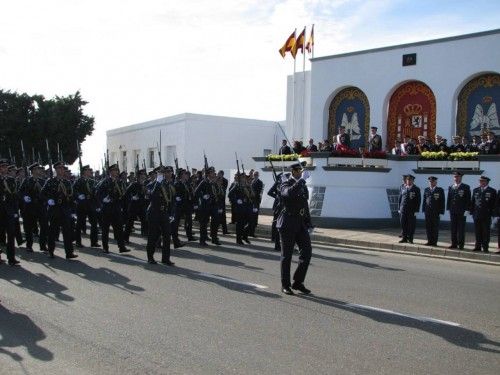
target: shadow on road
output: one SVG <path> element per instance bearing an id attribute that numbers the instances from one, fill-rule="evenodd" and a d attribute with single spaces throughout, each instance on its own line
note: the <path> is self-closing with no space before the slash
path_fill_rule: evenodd
<path id="1" fill-rule="evenodd" d="M 178 258 L 194 259 L 201 260 L 207 263 L 218 264 L 222 265 L 259 271 L 264 269 L 259 267 L 251 266 L 245 264 L 245 263 L 238 261 L 218 256 L 212 253 L 204 254 L 194 253 L 184 248 L 179 250 L 175 250 L 175 256 Z"/>
<path id="2" fill-rule="evenodd" d="M 489 339 L 483 334 L 463 327 L 450 325 L 437 322 L 424 321 L 420 320 L 415 317 L 397 315 L 393 313 L 368 309 L 358 306 L 354 306 L 347 302 L 313 295 L 297 295 L 301 298 L 323 305 L 329 306 L 347 311 L 364 316 L 380 323 L 391 324 L 421 330 L 440 337 L 452 344 L 463 348 L 488 352 L 493 353 L 500 353 L 500 343 Z"/>
<path id="3" fill-rule="evenodd" d="M 64 293 L 68 290 L 64 285 L 60 284 L 43 274 L 37 273 L 33 273 L 22 267 L 6 267 L 0 274 L 0 278 L 3 279 L 12 284 L 19 287 L 28 289 L 41 294 L 48 298 L 49 298 L 58 302 L 70 302 L 74 300 L 74 298 Z"/>
<path id="4" fill-rule="evenodd" d="M 38 344 L 38 341 L 43 341 L 46 337 L 45 333 L 26 315 L 8 310 L 7 308 L 0 304 L 0 354 L 5 354 L 9 356 L 15 361 L 19 362 L 23 360 L 21 356 L 8 350 L 7 348 L 26 347 L 27 351 L 32 357 L 42 361 L 51 361 L 54 357 L 53 353 Z"/>
<path id="5" fill-rule="evenodd" d="M 312 255 L 312 259 L 319 259 L 326 260 L 343 263 L 351 264 L 369 268 L 384 270 L 391 271 L 405 271 L 404 269 L 388 267 L 382 266 L 378 264 L 374 263 L 361 261 L 348 258 L 343 258 L 331 256 L 327 256 L 313 253 Z"/>

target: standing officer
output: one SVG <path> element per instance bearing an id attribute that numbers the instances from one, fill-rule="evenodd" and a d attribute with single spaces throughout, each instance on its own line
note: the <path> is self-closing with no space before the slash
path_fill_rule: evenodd
<path id="1" fill-rule="evenodd" d="M 480 251 L 482 246 L 483 252 L 489 252 L 488 248 L 490 240 L 490 235 L 491 219 L 495 214 L 496 194 L 496 190 L 488 186 L 489 180 L 491 179 L 485 176 L 481 176 L 479 180 L 479 186 L 473 190 L 471 199 L 470 212 L 474 219 L 475 239 L 475 246 L 473 251 Z"/>
<path id="2" fill-rule="evenodd" d="M 0 220 L 6 233 L 7 240 L 6 245 L 6 249 L 8 264 L 12 266 L 17 266 L 20 262 L 15 257 L 15 248 L 16 224 L 19 219 L 19 207 L 17 187 L 15 179 L 8 175 L 8 164 L 6 160 L 0 160 Z"/>
<path id="3" fill-rule="evenodd" d="M 304 282 L 310 261 L 312 252 L 309 231 L 312 227 L 308 203 L 309 193 L 306 185 L 306 181 L 309 177 L 309 171 L 303 171 L 301 163 L 296 163 L 291 166 L 292 171 L 291 176 L 288 180 L 284 180 L 280 187 L 280 194 L 282 198 L 283 209 L 281 212 L 276 225 L 279 232 L 281 243 L 281 275 L 282 293 L 289 295 L 295 294 L 290 288 L 300 291 L 305 294 L 312 292 L 304 286 Z M 293 284 L 290 283 L 290 272 L 293 249 L 296 242 L 300 250 L 299 263 L 293 277 Z"/>
<path id="4" fill-rule="evenodd" d="M 95 188 L 96 183 L 92 176 L 93 176 L 93 172 L 89 165 L 82 166 L 81 177 L 77 179 L 73 185 L 74 192 L 76 199 L 76 209 L 77 221 L 75 231 L 75 237 L 76 247 L 82 247 L 81 239 L 82 233 L 86 233 L 86 226 L 87 216 L 91 227 L 90 230 L 90 235 L 91 247 L 99 247 L 98 240 L 97 215 L 96 209 Z"/>
<path id="5" fill-rule="evenodd" d="M 46 181 L 42 177 L 43 171 L 44 169 L 38 163 L 34 163 L 27 168 L 30 170 L 31 176 L 25 179 L 21 184 L 19 194 L 24 202 L 23 221 L 24 230 L 26 238 L 28 252 L 33 252 L 33 239 L 36 226 L 38 225 L 40 229 L 39 234 L 39 245 L 41 251 L 47 251 L 47 243 L 48 225 L 46 211 L 46 201 L 41 196 L 41 191 Z"/>
<path id="6" fill-rule="evenodd" d="M 171 266 L 175 264 L 170 261 L 170 246 L 171 224 L 174 220 L 174 203 L 175 193 L 173 185 L 169 182 L 172 177 L 172 170 L 160 165 L 157 169 L 157 176 L 155 180 L 148 184 L 147 188 L 150 201 L 147 211 L 148 228 L 147 251 L 148 264 L 158 264 L 154 259 L 154 252 L 160 236 L 162 237 L 162 263 Z"/>
<path id="7" fill-rule="evenodd" d="M 198 216 L 200 228 L 200 246 L 208 246 L 206 242 L 208 239 L 208 235 L 207 231 L 209 220 L 212 244 L 221 245 L 217 237 L 218 219 L 218 203 L 217 190 L 215 184 L 215 177 L 216 179 L 215 168 L 211 167 L 205 170 L 205 178 L 200 182 L 195 191 L 196 202 L 196 206 L 198 206 Z"/>
<path id="8" fill-rule="evenodd" d="M 124 242 L 129 243 L 130 235 L 134 226 L 134 221 L 138 218 L 141 224 L 141 236 L 147 236 L 145 220 L 146 222 L 145 214 L 146 210 L 145 197 L 146 186 L 145 188 L 146 174 L 146 169 L 142 169 L 138 171 L 137 179 L 128 186 L 125 193 L 125 198 L 128 202 L 127 209 L 127 220 L 124 232 Z"/>
<path id="9" fill-rule="evenodd" d="M 416 225 L 416 215 L 419 210 L 421 202 L 421 195 L 420 190 L 414 183 L 415 177 L 410 174 L 406 176 L 406 183 L 405 187 L 401 189 L 398 201 L 400 217 L 400 221 L 402 229 L 402 238 L 398 243 L 407 243 L 405 242 L 413 243 L 413 239 Z"/>
<path id="10" fill-rule="evenodd" d="M 118 177 L 119 171 L 117 163 L 108 167 L 108 176 L 99 183 L 96 188 L 96 195 L 99 206 L 100 204 L 101 216 L 102 245 L 105 253 L 109 253 L 109 229 L 111 225 L 113 227 L 114 235 L 118 245 L 120 254 L 131 251 L 125 247 L 123 235 L 123 205 L 122 201 L 125 191 Z"/>
<path id="11" fill-rule="evenodd" d="M 463 250 L 465 241 L 465 225 L 466 221 L 465 212 L 470 209 L 471 193 L 469 185 L 462 183 L 462 179 L 463 173 L 456 171 L 453 175 L 454 182 L 450 187 L 449 185 L 447 200 L 447 209 L 450 213 L 451 233 L 451 245 L 447 248 L 454 249 L 458 248 Z"/>
<path id="12" fill-rule="evenodd" d="M 378 128 L 376 127 L 371 127 L 371 130 L 369 138 L 369 144 L 368 151 L 371 152 L 377 152 L 382 151 L 382 140 L 381 136 L 377 133 Z"/>
<path id="13" fill-rule="evenodd" d="M 444 191 L 441 187 L 437 187 L 437 178 L 433 176 L 428 177 L 429 185 L 424 191 L 422 206 L 422 210 L 425 214 L 425 220 L 427 240 L 426 246 L 437 246 L 440 220 L 440 215 L 444 214 L 445 208 L 445 198 Z"/>
<path id="14" fill-rule="evenodd" d="M 236 175 L 236 179 L 229 192 L 228 196 L 232 205 L 234 206 L 234 216 L 236 235 L 236 243 L 240 245 L 244 245 L 243 240 L 248 243 L 250 243 L 248 239 L 248 215 L 252 205 L 248 188 L 246 186 L 246 174 L 241 173 Z"/>
<path id="15" fill-rule="evenodd" d="M 64 247 L 66 255 L 66 259 L 72 259 L 79 256 L 74 254 L 73 243 L 73 224 L 75 216 L 74 207 L 74 194 L 71 182 L 64 178 L 66 172 L 64 162 L 60 161 L 54 164 L 56 176 L 47 180 L 40 193 L 47 199 L 48 210 L 47 214 L 49 222 L 48 245 L 49 256 L 54 259 L 55 242 L 60 230 L 62 229 Z"/>
<path id="16" fill-rule="evenodd" d="M 263 182 L 259 178 L 259 172 L 255 171 L 253 175 L 253 179 L 251 185 L 251 189 L 254 197 L 252 210 L 250 214 L 249 229 L 249 235 L 255 238 L 255 231 L 258 224 L 258 219 L 264 186 Z"/>

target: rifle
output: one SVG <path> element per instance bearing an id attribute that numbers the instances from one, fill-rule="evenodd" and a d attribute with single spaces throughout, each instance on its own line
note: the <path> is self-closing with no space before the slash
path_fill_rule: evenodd
<path id="1" fill-rule="evenodd" d="M 238 177 L 237 177 L 236 181 L 239 186 L 240 182 L 240 173 L 239 162 L 236 151 L 235 154 L 235 155 L 237 167 L 237 173 Z"/>
<path id="2" fill-rule="evenodd" d="M 60 147 L 59 143 L 57 141 L 57 153 L 58 161 L 62 161 L 62 159 Z"/>
<path id="3" fill-rule="evenodd" d="M 203 150 L 204 158 L 204 163 L 205 173 L 208 170 L 209 166 L 208 167 L 208 162 L 205 152 L 205 150 Z"/>
<path id="4" fill-rule="evenodd" d="M 21 138 L 20 142 L 21 142 L 22 160 L 22 166 L 24 170 L 26 179 L 28 176 L 28 170 L 26 156 L 23 141 Z"/>
<path id="5" fill-rule="evenodd" d="M 46 148 L 48 160 L 49 168 L 49 174 L 50 178 L 53 178 L 52 158 L 51 156 L 48 139 L 46 137 Z"/>
<path id="6" fill-rule="evenodd" d="M 185 160 L 186 168 L 187 171 L 190 172 L 188 165 L 187 160 Z"/>
<path id="7" fill-rule="evenodd" d="M 138 181 L 139 177 L 139 154 L 137 154 L 136 157 L 135 173 L 136 175 L 136 181 Z"/>
<path id="8" fill-rule="evenodd" d="M 277 181 L 278 177 L 277 178 L 277 174 L 275 170 L 274 166 L 272 162 L 273 161 L 269 159 L 270 165 L 272 169 L 274 181 Z"/>
<path id="9" fill-rule="evenodd" d="M 13 158 L 11 149 L 10 147 L 8 148 L 9 154 L 10 163 L 15 163 L 15 159 Z"/>
<path id="10" fill-rule="evenodd" d="M 147 170 L 146 165 L 145 158 L 143 158 L 143 169 Z"/>
<path id="11" fill-rule="evenodd" d="M 179 170 L 179 167 L 177 155 L 175 153 L 174 164 L 175 162 L 176 174 L 177 174 Z"/>
<path id="12" fill-rule="evenodd" d="M 158 154 L 159 158 L 160 166 L 163 166 L 162 161 L 161 150 L 162 144 L 161 129 L 160 132 L 159 147 L 157 142 Z"/>
<path id="13" fill-rule="evenodd" d="M 32 163 L 35 163 L 35 150 L 33 146 L 32 149 Z"/>
<path id="14" fill-rule="evenodd" d="M 83 164 L 82 166 L 81 154 L 81 150 L 80 145 L 77 139 L 76 144 L 77 142 L 78 159 L 79 161 L 80 175 L 82 174 Z"/>

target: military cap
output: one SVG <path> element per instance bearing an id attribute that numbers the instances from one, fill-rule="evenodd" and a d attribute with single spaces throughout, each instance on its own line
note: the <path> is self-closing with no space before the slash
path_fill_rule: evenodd
<path id="1" fill-rule="evenodd" d="M 214 167 L 210 167 L 206 169 L 206 171 L 207 173 L 212 172 L 216 173 L 215 172 L 215 168 Z"/>
<path id="2" fill-rule="evenodd" d="M 430 181 L 436 181 L 439 179 L 437 177 L 433 176 L 429 176 L 428 179 Z"/>
<path id="3" fill-rule="evenodd" d="M 416 138 L 420 139 L 424 139 L 425 141 L 426 137 L 422 135 L 420 135 Z"/>
<path id="4" fill-rule="evenodd" d="M 407 174 L 403 174 L 405 175 L 402 175 L 403 179 L 406 179 L 408 175 Z"/>
<path id="5" fill-rule="evenodd" d="M 119 168 L 117 164 L 113 164 L 108 167 L 108 171 L 115 170 L 119 170 Z"/>
<path id="6" fill-rule="evenodd" d="M 54 168 L 63 167 L 65 166 L 65 163 L 62 161 L 59 161 L 55 162 L 53 166 Z"/>
<path id="7" fill-rule="evenodd" d="M 453 174 L 453 176 L 463 176 L 463 173 L 459 171 L 454 171 Z"/>
<path id="8" fill-rule="evenodd" d="M 481 175 L 479 179 L 480 180 L 486 181 L 489 182 L 490 180 L 490 178 L 486 176 L 482 175 Z"/>
<path id="9" fill-rule="evenodd" d="M 124 171 L 120 173 L 119 176 L 127 176 L 127 172 L 125 171 Z"/>
<path id="10" fill-rule="evenodd" d="M 152 176 L 152 175 L 156 174 L 156 170 L 153 170 L 149 172 L 148 175 L 148 176 Z"/>
<path id="11" fill-rule="evenodd" d="M 16 174 L 22 173 L 20 172 L 23 171 L 23 168 L 17 168 L 16 170 Z"/>
<path id="12" fill-rule="evenodd" d="M 5 159 L 0 159 L 0 166 L 4 166 L 9 165 L 8 161 Z"/>
<path id="13" fill-rule="evenodd" d="M 9 173 L 10 171 L 15 170 L 17 169 L 16 165 L 9 165 L 8 168 Z"/>
<path id="14" fill-rule="evenodd" d="M 378 127 L 374 126 L 372 126 L 371 129 L 374 130 L 378 130 Z"/>
<path id="15" fill-rule="evenodd" d="M 140 169 L 139 171 L 138 169 L 138 174 L 142 174 L 146 175 L 147 173 L 146 169 Z"/>
<path id="16" fill-rule="evenodd" d="M 42 166 L 38 165 L 40 164 L 36 162 L 28 166 L 28 168 L 31 172 L 34 168 L 39 168 Z"/>
<path id="17" fill-rule="evenodd" d="M 410 179 L 414 180 L 415 178 L 416 177 L 410 174 L 406 175 L 406 178 L 409 179 Z"/>
<path id="18" fill-rule="evenodd" d="M 458 135 L 456 135 L 451 138 L 455 139 L 461 139 L 462 137 Z"/>
<path id="19" fill-rule="evenodd" d="M 300 162 L 302 163 L 296 163 L 291 165 L 290 168 L 293 170 L 302 170 L 304 166 L 308 163 L 304 162 Z"/>
<path id="20" fill-rule="evenodd" d="M 87 170 L 91 170 L 92 168 L 88 165 L 84 165 L 86 166 L 82 166 L 81 170 L 83 171 Z"/>
<path id="21" fill-rule="evenodd" d="M 171 166 L 166 166 L 165 169 L 167 171 L 174 172 L 174 168 Z"/>

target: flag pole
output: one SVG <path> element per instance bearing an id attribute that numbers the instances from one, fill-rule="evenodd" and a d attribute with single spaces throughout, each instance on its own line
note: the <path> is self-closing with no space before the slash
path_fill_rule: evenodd
<path id="1" fill-rule="evenodd" d="M 305 55 L 306 37 L 307 33 L 306 30 L 306 26 L 304 26 L 304 39 L 302 45 L 302 49 L 301 49 L 303 56 L 303 88 L 302 109 L 302 136 L 304 135 L 305 125 L 305 107 L 306 91 L 305 70 Z"/>
<path id="2" fill-rule="evenodd" d="M 294 61 L 293 78 L 292 100 L 292 117 L 291 136 L 292 140 L 294 137 L 294 132 L 296 124 L 295 123 L 296 118 L 295 113 L 295 87 L 296 83 L 295 79 L 296 67 L 296 56 L 294 57 L 292 56 Z M 296 28 L 294 32 L 295 39 L 295 43 L 297 42 L 296 39 Z M 291 148 L 294 145 L 290 145 Z"/>

